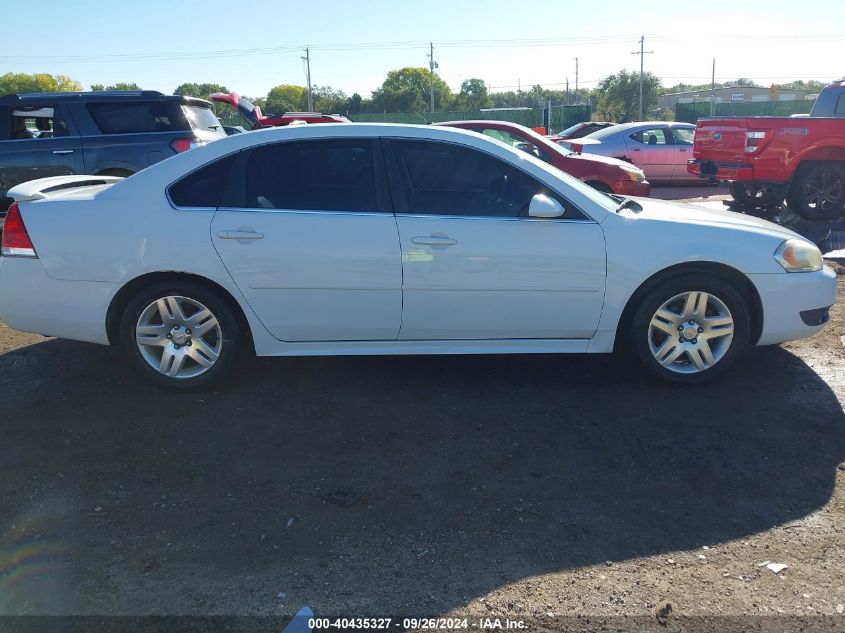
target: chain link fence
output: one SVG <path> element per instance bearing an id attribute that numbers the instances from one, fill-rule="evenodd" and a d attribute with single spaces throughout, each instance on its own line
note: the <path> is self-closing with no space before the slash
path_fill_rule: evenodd
<path id="1" fill-rule="evenodd" d="M 786 117 L 796 114 L 808 114 L 812 108 L 814 101 L 810 100 L 794 100 L 790 101 L 742 102 L 716 103 L 715 116 L 735 116 L 739 117 L 756 116 L 782 116 Z M 675 120 L 691 123 L 695 123 L 699 117 L 710 117 L 710 109 L 711 105 L 709 101 L 704 102 L 676 104 L 675 108 Z"/>

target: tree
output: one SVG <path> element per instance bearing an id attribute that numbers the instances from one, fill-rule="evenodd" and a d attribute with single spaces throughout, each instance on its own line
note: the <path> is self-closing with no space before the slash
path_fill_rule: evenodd
<path id="1" fill-rule="evenodd" d="M 0 94 L 51 92 L 63 92 L 82 91 L 82 86 L 79 82 L 64 75 L 58 75 L 54 76 L 46 73 L 33 74 L 15 73 L 10 72 L 0 76 Z"/>
<path id="2" fill-rule="evenodd" d="M 305 111 L 307 108 L 307 89 L 303 86 L 287 84 L 283 84 L 274 87 L 268 93 L 266 99 L 266 108 L 268 112 L 277 113 L 282 113 L 290 111 Z"/>
<path id="3" fill-rule="evenodd" d="M 605 78 L 600 82 L 596 91 L 597 95 L 597 110 L 603 115 L 606 120 L 613 120 L 621 122 L 635 120 L 639 109 L 639 73 L 625 70 L 621 70 L 617 73 Z M 645 73 L 643 80 L 643 111 L 645 117 L 657 102 L 658 92 L 661 86 L 659 78 L 651 73 Z"/>
<path id="4" fill-rule="evenodd" d="M 326 113 L 339 113 L 344 110 L 347 102 L 347 96 L 343 91 L 335 90 L 328 86 L 315 86 L 312 87 L 312 95 L 314 111 Z"/>
<path id="5" fill-rule="evenodd" d="M 493 101 L 489 95 L 487 85 L 483 80 L 476 78 L 470 78 L 462 82 L 461 88 L 460 92 L 455 99 L 455 105 L 457 109 L 474 111 L 484 108 L 492 107 Z"/>
<path id="6" fill-rule="evenodd" d="M 364 111 L 365 103 L 361 95 L 357 93 L 353 93 L 353 95 L 347 99 L 342 112 L 347 115 L 354 115 Z"/>
<path id="7" fill-rule="evenodd" d="M 104 87 L 103 84 L 91 84 L 91 91 L 137 91 L 141 90 L 140 86 L 136 83 L 132 82 L 131 83 L 120 82 Z"/>
<path id="8" fill-rule="evenodd" d="M 401 69 L 390 71 L 381 87 L 374 91 L 372 97 L 373 108 L 377 111 L 400 112 L 408 112 L 428 110 L 430 102 L 430 90 L 432 78 L 430 69 L 419 67 L 406 67 Z M 448 84 L 435 74 L 433 78 L 435 110 L 446 110 L 451 104 L 453 97 Z"/>
<path id="9" fill-rule="evenodd" d="M 174 90 L 175 95 L 196 97 L 206 99 L 213 93 L 218 92 L 228 93 L 229 91 L 225 86 L 213 83 L 183 83 Z"/>

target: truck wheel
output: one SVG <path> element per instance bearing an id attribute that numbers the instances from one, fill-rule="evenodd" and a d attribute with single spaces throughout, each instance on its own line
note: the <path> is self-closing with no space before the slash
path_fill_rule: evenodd
<path id="1" fill-rule="evenodd" d="M 845 206 L 845 171 L 837 165 L 829 163 L 818 163 L 818 164 L 801 169 L 796 176 L 790 190 L 787 200 L 789 207 L 799 215 L 810 220 L 824 220 L 836 218 L 842 211 Z"/>
<path id="2" fill-rule="evenodd" d="M 729 191 L 734 200 L 742 205 L 753 206 L 763 206 L 777 202 L 776 195 L 771 187 L 761 185 L 747 184 L 735 181 L 729 183 Z"/>

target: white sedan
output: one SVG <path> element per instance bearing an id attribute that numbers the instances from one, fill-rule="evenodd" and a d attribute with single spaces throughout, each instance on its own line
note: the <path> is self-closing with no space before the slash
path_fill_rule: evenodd
<path id="1" fill-rule="evenodd" d="M 654 375 L 679 383 L 698 383 L 724 372 L 747 346 L 778 343 L 814 334 L 823 327 L 836 297 L 835 279 L 815 245 L 783 228 L 749 216 L 605 195 L 525 153 L 467 130 L 407 125 L 329 124 L 269 129 L 230 137 L 170 158 L 126 179 L 74 175 L 28 182 L 13 189 L 0 256 L 0 317 L 15 329 L 121 347 L 129 364 L 160 385 L 178 389 L 201 387 L 223 378 L 245 351 L 267 356 L 391 354 L 606 353 L 625 343 Z"/>

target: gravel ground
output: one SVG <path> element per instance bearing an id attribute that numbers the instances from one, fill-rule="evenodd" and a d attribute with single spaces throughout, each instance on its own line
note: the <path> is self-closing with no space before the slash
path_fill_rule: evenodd
<path id="1" fill-rule="evenodd" d="M 0 400 L 3 404 L 0 492 L 0 614 L 142 615 L 289 615 L 305 604 L 328 616 L 384 615 L 508 617 L 551 629 L 619 615 L 655 623 L 693 616 L 830 615 L 845 612 L 845 346 L 845 307 L 839 305 L 828 328 L 812 339 L 751 351 L 725 379 L 702 388 L 686 390 L 656 384 L 624 360 L 609 356 L 526 356 L 262 359 L 248 363 L 225 391 L 186 395 L 165 394 L 136 381 L 112 349 L 17 333 L 0 324 Z M 765 563 L 788 565 L 776 574 Z"/>

